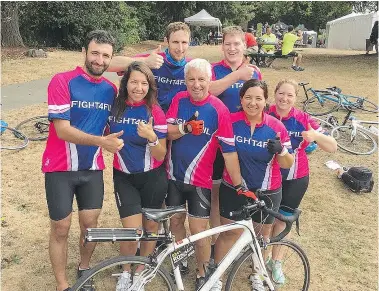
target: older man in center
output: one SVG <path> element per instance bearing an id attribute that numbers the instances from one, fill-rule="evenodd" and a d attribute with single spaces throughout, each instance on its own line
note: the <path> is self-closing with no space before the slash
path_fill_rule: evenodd
<path id="1" fill-rule="evenodd" d="M 173 99 L 166 116 L 168 127 L 168 134 L 169 146 L 167 160 L 167 167 L 169 182 L 168 195 L 166 199 L 166 207 L 188 206 L 189 226 L 192 235 L 206 230 L 210 213 L 213 164 L 219 145 L 225 160 L 225 165 L 229 172 L 237 193 L 253 197 L 254 194 L 244 189 L 241 184 L 241 176 L 237 153 L 235 149 L 234 140 L 229 111 L 222 101 L 209 93 L 212 71 L 211 65 L 204 59 L 195 59 L 186 64 L 184 71 L 187 91 L 179 92 Z M 198 271 L 196 282 L 196 291 L 205 283 L 205 266 L 210 257 L 210 246 L 205 238 L 196 242 L 195 248 Z M 171 229 L 177 241 L 186 237 L 186 231 L 184 225 L 186 214 L 177 214 L 170 221 Z"/>

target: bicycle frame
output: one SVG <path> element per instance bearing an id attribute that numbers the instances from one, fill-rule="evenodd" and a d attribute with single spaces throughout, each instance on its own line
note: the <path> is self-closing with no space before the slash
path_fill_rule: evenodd
<path id="1" fill-rule="evenodd" d="M 242 234 L 220 263 L 204 285 L 197 291 L 203 291 L 210 290 L 215 283 L 224 273 L 227 269 L 239 255 L 246 246 L 250 245 L 253 250 L 254 250 L 253 255 L 254 269 L 258 274 L 262 275 L 270 290 L 273 291 L 274 287 L 270 279 L 266 269 L 258 240 L 253 227 L 252 220 L 243 220 L 220 226 L 204 231 L 168 245 L 166 249 L 159 253 L 154 260 L 157 264 L 154 269 L 150 274 L 149 277 L 145 277 L 144 283 L 153 278 L 157 270 L 164 260 L 175 251 L 199 240 L 217 234 L 231 230 L 238 229 L 242 229 L 244 230 Z M 174 270 L 174 274 L 177 287 L 179 291 L 183 291 L 184 287 L 179 268 L 177 266 Z M 174 268 L 172 257 L 171 259 L 172 268 Z"/>
<path id="2" fill-rule="evenodd" d="M 358 128 L 367 133 L 370 134 L 377 136 L 379 136 L 377 133 L 371 131 L 365 127 L 360 124 L 374 124 L 378 125 L 379 123 L 379 122 L 375 121 L 369 121 L 352 119 L 351 122 L 352 129 L 351 136 L 352 139 L 356 137 L 357 131 Z"/>

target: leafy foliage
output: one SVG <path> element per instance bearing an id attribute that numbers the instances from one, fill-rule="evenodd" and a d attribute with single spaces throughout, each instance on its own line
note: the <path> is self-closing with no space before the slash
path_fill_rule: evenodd
<path id="1" fill-rule="evenodd" d="M 107 2 L 63 1 L 61 2 L 28 2 L 23 8 L 21 12 L 20 22 L 20 29 L 26 43 L 30 45 L 42 44 L 46 46 L 60 46 L 69 49 L 81 49 L 85 35 L 90 31 L 96 29 L 102 29 L 109 30 L 117 40 L 116 50 L 122 47 L 127 43 L 134 43 L 139 41 L 139 28 L 138 21 L 135 10 L 123 2 Z"/>
<path id="2" fill-rule="evenodd" d="M 118 41 L 117 49 L 125 45 L 148 39 L 163 40 L 165 28 L 170 22 L 181 21 L 203 9 L 207 10 L 212 15 L 219 18 L 223 26 L 234 25 L 240 25 L 244 27 L 256 27 L 257 23 L 268 23 L 272 24 L 280 21 L 296 26 L 302 23 L 306 28 L 318 31 L 325 27 L 327 22 L 352 12 L 378 11 L 378 3 L 374 1 L 129 1 L 125 2 L 111 1 L 65 1 L 27 2 L 20 2 L 20 31 L 25 43 L 29 45 L 59 46 L 69 49 L 79 49 L 82 45 L 82 40 L 86 33 L 94 29 L 105 29 L 111 31 Z M 200 30 L 193 26 L 192 30 L 196 35 Z"/>

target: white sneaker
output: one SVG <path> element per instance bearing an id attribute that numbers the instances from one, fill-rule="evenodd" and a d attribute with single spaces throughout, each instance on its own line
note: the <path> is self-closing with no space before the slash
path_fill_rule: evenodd
<path id="1" fill-rule="evenodd" d="M 222 289 L 222 281 L 220 280 L 218 280 L 212 287 L 210 290 L 211 291 L 221 291 Z"/>
<path id="2" fill-rule="evenodd" d="M 142 286 L 141 285 L 142 283 L 142 279 L 139 274 L 137 274 L 133 276 L 133 287 L 132 291 L 144 291 L 144 286 Z M 139 287 L 141 286 L 141 288 Z"/>
<path id="3" fill-rule="evenodd" d="M 265 291 L 265 289 L 262 281 L 259 275 L 257 274 L 253 274 L 255 275 L 251 275 L 250 278 L 252 286 L 252 291 Z"/>
<path id="4" fill-rule="evenodd" d="M 116 291 L 128 291 L 131 286 L 131 275 L 129 272 L 125 271 L 123 271 L 123 272 L 120 276 L 116 286 Z"/>

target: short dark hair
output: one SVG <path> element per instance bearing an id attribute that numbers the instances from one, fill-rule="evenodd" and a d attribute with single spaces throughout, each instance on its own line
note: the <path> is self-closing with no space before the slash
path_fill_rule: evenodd
<path id="1" fill-rule="evenodd" d="M 289 33 L 290 32 L 294 30 L 294 29 L 293 25 L 289 25 L 287 28 Z"/>
<path id="2" fill-rule="evenodd" d="M 115 44 L 115 40 L 113 36 L 108 31 L 104 30 L 92 30 L 94 31 L 90 31 L 86 36 L 85 43 L 85 49 L 87 52 L 89 44 L 92 41 L 94 41 L 99 44 L 110 44 L 114 50 Z"/>
<path id="3" fill-rule="evenodd" d="M 245 82 L 240 90 L 239 94 L 241 99 L 242 99 L 248 89 L 254 87 L 258 87 L 262 89 L 264 93 L 264 97 L 267 101 L 268 97 L 268 87 L 265 81 L 263 81 L 255 79 L 251 79 Z"/>

